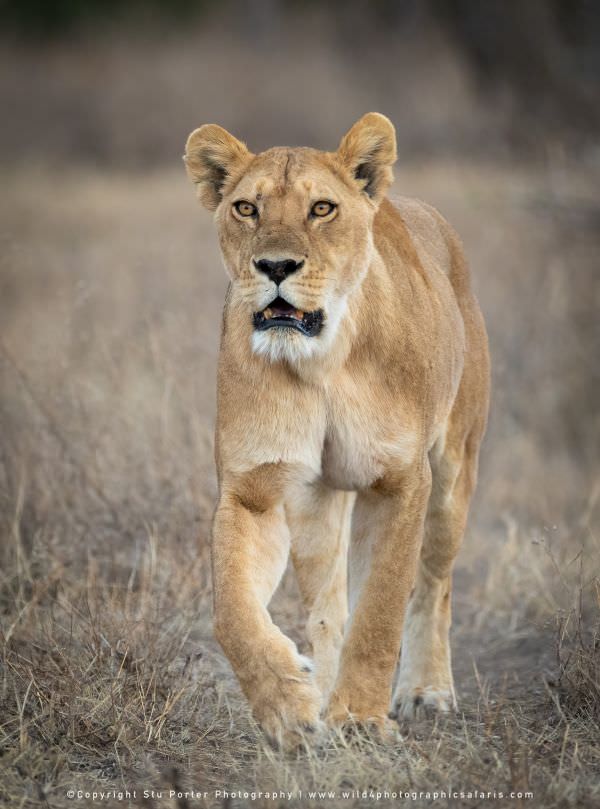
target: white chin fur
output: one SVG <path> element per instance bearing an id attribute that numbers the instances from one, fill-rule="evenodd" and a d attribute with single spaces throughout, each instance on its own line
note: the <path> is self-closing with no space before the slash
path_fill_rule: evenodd
<path id="1" fill-rule="evenodd" d="M 323 331 L 318 336 L 308 337 L 293 329 L 279 328 L 272 328 L 265 331 L 254 331 L 252 335 L 252 352 L 272 362 L 286 361 L 292 364 L 309 359 L 313 357 L 327 353 L 331 347 L 338 330 L 339 325 L 346 308 L 346 301 L 343 300 L 327 308 L 327 318 Z"/>
<path id="2" fill-rule="evenodd" d="M 316 344 L 318 338 L 308 337 L 291 329 L 273 328 L 265 331 L 254 331 L 252 335 L 252 349 L 255 354 L 262 356 L 271 362 L 276 362 L 286 360 L 292 363 L 309 358 L 317 352 L 318 348 Z"/>

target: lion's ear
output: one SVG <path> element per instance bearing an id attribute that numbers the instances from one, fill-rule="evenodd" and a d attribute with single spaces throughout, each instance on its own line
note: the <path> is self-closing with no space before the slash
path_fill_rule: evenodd
<path id="1" fill-rule="evenodd" d="M 378 113 L 368 113 L 355 123 L 342 139 L 337 153 L 338 157 L 367 195 L 377 202 L 380 202 L 393 180 L 392 165 L 397 159 L 395 129 L 389 119 Z"/>
<path id="2" fill-rule="evenodd" d="M 184 158 L 188 175 L 197 187 L 198 199 L 210 210 L 215 210 L 221 201 L 223 189 L 227 182 L 242 172 L 252 156 L 245 145 L 220 126 L 212 124 L 207 124 L 193 131 L 187 140 Z"/>

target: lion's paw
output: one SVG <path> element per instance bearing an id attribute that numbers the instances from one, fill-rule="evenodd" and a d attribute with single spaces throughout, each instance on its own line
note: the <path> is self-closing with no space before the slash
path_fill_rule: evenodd
<path id="1" fill-rule="evenodd" d="M 397 725 L 391 721 L 385 714 L 370 710 L 367 705 L 353 705 L 348 698 L 344 699 L 339 693 L 334 693 L 326 711 L 325 720 L 329 728 L 347 740 L 367 736 L 381 743 L 392 743 L 397 740 Z"/>
<path id="2" fill-rule="evenodd" d="M 253 713 L 265 735 L 266 739 L 273 748 L 287 751 L 298 747 L 314 745 L 321 737 L 325 731 L 325 727 L 319 717 L 320 697 L 294 687 L 289 691 L 286 700 L 272 700 L 269 705 L 256 706 Z"/>
<path id="3" fill-rule="evenodd" d="M 429 686 L 409 689 L 399 688 L 393 699 L 389 717 L 399 722 L 416 720 L 431 719 L 440 714 L 447 714 L 456 711 L 456 704 L 454 696 L 451 690 Z"/>
<path id="4" fill-rule="evenodd" d="M 276 749 L 289 750 L 301 746 L 310 746 L 316 743 L 324 731 L 324 726 L 319 717 L 321 705 L 321 695 L 314 682 L 312 661 L 298 654 L 298 668 L 287 676 L 277 675 L 271 671 L 262 678 L 260 692 L 251 700 L 253 714 L 271 745 Z"/>
<path id="5" fill-rule="evenodd" d="M 341 738 L 346 742 L 357 741 L 367 738 L 382 744 L 394 744 L 398 739 L 398 726 L 387 717 L 383 716 L 372 716 L 364 717 L 348 714 L 343 717 L 339 716 L 335 717 L 328 714 L 326 718 L 326 723 L 330 733 Z"/>

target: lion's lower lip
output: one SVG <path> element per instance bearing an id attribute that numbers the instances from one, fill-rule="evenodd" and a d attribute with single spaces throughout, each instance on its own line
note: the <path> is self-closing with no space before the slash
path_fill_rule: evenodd
<path id="1" fill-rule="evenodd" d="M 261 311 L 254 313 L 253 318 L 254 328 L 258 331 L 263 331 L 273 328 L 284 328 L 296 330 L 306 336 L 316 336 L 322 329 L 324 319 L 323 310 L 317 310 L 310 312 L 305 312 L 294 307 L 279 296 Z"/>

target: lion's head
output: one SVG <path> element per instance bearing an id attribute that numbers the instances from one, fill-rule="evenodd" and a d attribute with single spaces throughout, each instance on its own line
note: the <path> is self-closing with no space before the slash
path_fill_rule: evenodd
<path id="1" fill-rule="evenodd" d="M 252 350 L 272 361 L 285 360 L 292 362 L 326 352 L 333 342 L 353 291 L 360 285 L 369 263 L 374 215 L 392 180 L 392 165 L 396 158 L 395 131 L 389 119 L 377 113 L 369 113 L 359 120 L 343 138 L 337 151 L 332 153 L 306 148 L 273 148 L 255 156 L 242 143 L 218 125 L 205 125 L 194 131 L 188 139 L 184 158 L 189 176 L 196 185 L 199 199 L 210 211 L 214 209 L 223 257 L 232 281 L 230 302 L 237 314 L 249 320 Z"/>

